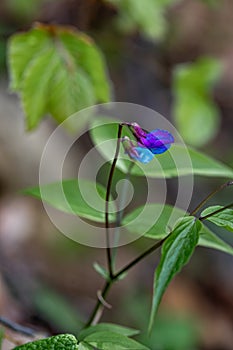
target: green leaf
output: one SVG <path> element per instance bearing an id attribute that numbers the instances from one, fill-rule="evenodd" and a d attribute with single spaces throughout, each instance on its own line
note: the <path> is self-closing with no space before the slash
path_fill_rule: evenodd
<path id="1" fill-rule="evenodd" d="M 174 207 L 170 205 L 166 205 L 157 203 L 150 203 L 143 206 L 137 208 L 128 214 L 124 217 L 122 222 L 126 227 L 129 232 L 140 234 L 144 233 L 144 237 L 155 239 L 160 239 L 165 237 L 178 219 L 183 217 L 187 214 L 184 210 Z"/>
<path id="2" fill-rule="evenodd" d="M 49 91 L 49 82 L 52 78 L 57 67 L 55 62 L 56 58 L 55 51 L 52 49 L 48 49 L 48 50 L 40 54 L 33 60 L 27 66 L 25 70 L 23 79 L 21 92 L 22 98 L 23 107 L 25 112 L 27 129 L 30 130 L 36 127 L 47 110 L 47 98 Z M 38 77 L 36 81 L 35 82 L 35 77 Z"/>
<path id="3" fill-rule="evenodd" d="M 167 31 L 167 23 L 165 19 L 165 15 L 166 11 L 169 6 L 177 1 L 177 0 L 156 1 L 152 0 L 148 0 L 144 2 L 140 0 L 106 0 L 114 5 L 118 8 L 119 14 L 117 21 L 118 28 L 122 31 L 127 32 L 131 32 L 138 31 L 147 39 L 154 41 L 161 39 L 164 37 Z"/>
<path id="4" fill-rule="evenodd" d="M 214 214 L 206 219 L 207 220 L 213 223 L 218 226 L 223 227 L 227 230 L 233 232 L 233 209 L 229 209 L 229 208 L 218 213 Z M 201 216 L 203 217 L 212 213 L 218 210 L 223 208 L 223 206 L 217 205 L 206 208 L 203 212 L 202 210 Z"/>
<path id="5" fill-rule="evenodd" d="M 110 93 L 109 80 L 106 71 L 106 67 L 102 55 L 91 39 L 85 35 L 68 27 L 38 24 L 36 28 L 34 28 L 26 33 L 13 35 L 9 42 L 8 51 L 9 49 L 9 67 L 11 79 L 11 89 L 18 92 L 22 96 L 24 109 L 26 116 L 27 128 L 31 130 L 36 127 L 45 114 L 50 114 L 59 122 L 61 122 L 74 113 L 98 102 L 108 102 L 110 99 Z"/>
<path id="6" fill-rule="evenodd" d="M 156 313 L 163 295 L 168 285 L 172 279 L 181 269 L 189 260 L 198 242 L 199 235 L 199 231 L 201 227 L 201 223 L 193 217 L 189 216 L 182 219 L 181 220 L 170 235 L 166 240 L 162 247 L 162 255 L 158 266 L 155 274 L 154 283 L 154 290 L 152 306 L 150 320 L 149 325 L 149 329 L 151 332 L 154 321 Z"/>
<path id="7" fill-rule="evenodd" d="M 113 349 L 120 350 L 127 349 L 148 350 L 148 348 L 132 339 L 129 338 L 121 334 L 112 332 L 110 331 L 104 331 L 102 332 L 96 332 L 89 335 L 84 339 L 85 342 L 93 346 L 98 348 L 100 350 L 106 350 Z"/>
<path id="8" fill-rule="evenodd" d="M 99 332 L 111 332 L 119 334 L 125 336 L 133 336 L 138 334 L 140 332 L 137 330 L 126 327 L 110 323 L 99 323 L 99 324 L 92 326 L 89 327 L 81 331 L 78 336 L 78 340 L 81 342 L 82 341 L 88 336 L 94 333 Z"/>
<path id="9" fill-rule="evenodd" d="M 192 174 L 205 176 L 228 177 L 233 177 L 233 170 L 224 164 L 193 149 L 180 144 L 174 144 L 167 152 L 155 156 L 153 160 L 148 164 L 136 163 L 132 170 L 132 175 L 141 176 L 146 176 L 156 178 L 168 178 Z M 112 160 L 115 153 L 117 132 L 119 123 L 107 117 L 102 117 L 93 121 L 91 127 L 90 134 L 93 142 L 103 157 L 108 160 Z M 127 173 L 130 161 L 128 157 L 124 152 L 123 147 L 121 147 L 119 158 L 116 165 L 123 173 Z M 131 133 L 124 126 L 123 136 L 128 136 L 132 139 L 134 139 Z"/>
<path id="10" fill-rule="evenodd" d="M 108 271 L 96 262 L 94 262 L 93 266 L 96 272 L 100 274 L 105 280 L 109 280 L 109 275 Z"/>
<path id="11" fill-rule="evenodd" d="M 224 252 L 228 254 L 233 255 L 233 247 L 232 247 L 221 239 L 211 231 L 208 227 L 203 224 L 202 223 L 202 227 L 200 231 L 200 235 L 198 243 L 199 246 L 201 246 L 218 250 Z"/>
<path id="12" fill-rule="evenodd" d="M 29 188 L 23 191 L 24 194 L 33 196 L 46 202 L 55 208 L 67 213 L 80 216 L 81 217 L 98 222 L 105 222 L 105 189 L 102 185 L 83 179 L 70 179 L 72 180 L 67 180 L 37 187 Z M 110 202 L 109 205 L 109 218 L 112 223 L 115 219 L 115 208 L 114 204 Z"/>
<path id="13" fill-rule="evenodd" d="M 73 335 L 69 334 L 61 334 L 48 338 L 28 343 L 15 347 L 14 350 L 52 350 L 50 349 L 57 350 L 62 350 L 60 349 L 69 350 L 76 350 L 78 349 L 77 340 Z"/>
<path id="14" fill-rule="evenodd" d="M 220 76 L 221 68 L 220 62 L 212 58 L 202 58 L 193 63 L 178 66 L 174 72 L 173 85 L 173 89 L 175 96 L 174 109 L 175 121 L 179 131 L 183 137 L 185 141 L 194 146 L 203 146 L 215 136 L 219 127 L 219 111 L 211 96 L 211 92 L 214 84 Z M 205 121 L 203 124 L 203 117 Z"/>
<path id="15" fill-rule="evenodd" d="M 23 82 L 23 75 L 26 68 L 33 58 L 36 58 L 42 51 L 42 53 L 48 49 L 50 44 L 49 39 L 45 31 L 42 31 L 38 29 L 33 29 L 32 31 L 25 33 L 16 34 L 12 36 L 9 40 L 8 45 L 8 58 L 10 77 L 10 88 L 14 91 L 20 90 Z"/>

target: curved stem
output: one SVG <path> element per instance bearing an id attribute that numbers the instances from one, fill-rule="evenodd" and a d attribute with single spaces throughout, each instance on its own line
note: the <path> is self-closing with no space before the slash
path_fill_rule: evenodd
<path id="1" fill-rule="evenodd" d="M 23 334 L 27 336 L 35 336 L 35 334 L 36 332 L 30 328 L 22 326 L 16 323 L 9 320 L 2 316 L 0 316 L 0 324 L 1 324 L 6 327 L 12 330 L 21 334 Z"/>
<path id="2" fill-rule="evenodd" d="M 111 191 L 111 187 L 115 168 L 120 149 L 120 144 L 121 140 L 120 140 L 122 132 L 123 124 L 119 124 L 118 128 L 117 143 L 115 154 L 110 170 L 107 186 L 105 202 L 105 219 L 106 239 L 106 246 L 108 269 L 110 278 L 112 278 L 113 274 L 112 258 L 111 251 L 110 237 L 109 228 L 109 202 Z"/>
<path id="3" fill-rule="evenodd" d="M 202 208 L 207 202 L 210 199 L 216 194 L 225 188 L 225 187 L 233 185 L 233 181 L 229 181 L 223 184 L 215 190 L 213 191 L 199 203 L 197 207 L 189 214 L 192 215 L 196 214 L 198 210 Z"/>

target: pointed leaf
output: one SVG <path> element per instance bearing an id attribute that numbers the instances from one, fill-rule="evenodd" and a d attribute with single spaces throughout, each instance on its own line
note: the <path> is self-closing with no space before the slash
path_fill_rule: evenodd
<path id="1" fill-rule="evenodd" d="M 92 326 L 89 327 L 81 331 L 78 336 L 78 340 L 81 342 L 83 340 L 88 336 L 91 334 L 98 332 L 108 332 L 108 331 L 126 336 L 133 336 L 139 333 L 139 331 L 137 330 L 126 327 L 123 326 L 110 323 L 99 323 L 99 324 Z"/>
<path id="2" fill-rule="evenodd" d="M 101 332 L 96 332 L 89 335 L 84 339 L 85 342 L 93 346 L 98 348 L 99 350 L 103 350 L 112 349 L 112 348 L 121 350 L 126 349 L 148 350 L 148 348 L 132 339 L 129 338 L 121 334 L 112 332 L 110 331 L 105 331 Z"/>
<path id="3" fill-rule="evenodd" d="M 228 254 L 233 255 L 233 247 L 232 247 L 221 239 L 215 234 L 206 226 L 203 223 L 201 228 L 200 233 L 198 244 L 200 246 L 211 248 L 224 252 Z"/>
<path id="4" fill-rule="evenodd" d="M 162 250 L 162 255 L 158 266 L 155 274 L 154 283 L 154 290 L 152 306 L 150 319 L 149 326 L 149 330 L 151 331 L 154 321 L 156 313 L 163 295 L 167 287 L 171 280 L 181 269 L 189 260 L 198 242 L 199 235 L 199 231 L 201 227 L 201 223 L 193 217 L 189 216 L 182 219 L 181 220 L 167 239 L 163 245 Z"/>
<path id="5" fill-rule="evenodd" d="M 218 226 L 223 227 L 227 230 L 233 232 L 233 209 L 229 209 L 229 208 L 218 213 L 214 214 L 206 219 L 207 220 L 213 223 Z M 223 206 L 215 205 L 217 206 L 213 206 L 206 208 L 203 212 L 202 210 L 201 216 L 203 217 L 212 213 L 222 208 L 223 208 Z"/>
<path id="6" fill-rule="evenodd" d="M 96 262 L 94 262 L 93 266 L 96 272 L 100 274 L 98 275 L 101 275 L 105 280 L 109 280 L 109 275 L 108 271 Z"/>
<path id="7" fill-rule="evenodd" d="M 86 180 L 80 180 L 73 179 L 71 180 L 66 180 L 59 182 L 32 188 L 28 188 L 22 192 L 43 200 L 55 208 L 65 212 L 98 222 L 105 222 L 105 189 L 102 185 Z M 111 222 L 115 220 L 115 208 L 114 204 L 110 202 L 109 216 Z"/>

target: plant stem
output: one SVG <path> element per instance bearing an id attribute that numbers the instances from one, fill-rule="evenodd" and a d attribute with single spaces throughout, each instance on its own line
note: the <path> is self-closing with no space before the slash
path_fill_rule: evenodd
<path id="1" fill-rule="evenodd" d="M 123 124 L 119 124 L 118 128 L 117 143 L 115 154 L 111 167 L 108 179 L 106 194 L 105 203 L 105 219 L 106 239 L 106 246 L 107 259 L 109 275 L 110 279 L 113 277 L 113 268 L 112 264 L 111 247 L 110 241 L 109 224 L 109 202 L 111 191 L 111 187 L 115 168 L 120 149 L 120 144 L 121 140 L 120 140 L 122 132 Z"/>
<path id="2" fill-rule="evenodd" d="M 114 280 L 117 279 L 129 270 L 139 262 L 147 256 L 156 250 L 160 247 L 161 247 L 164 242 L 168 237 L 169 235 L 163 239 L 157 242 L 152 246 L 136 258 L 129 263 L 114 275 Z"/>
<path id="3" fill-rule="evenodd" d="M 200 216 L 199 219 L 201 221 L 208 219 L 210 217 L 223 211 L 226 209 L 233 207 L 233 202 L 231 203 L 230 204 L 223 207 L 215 211 L 204 216 Z"/>
<path id="4" fill-rule="evenodd" d="M 95 306 L 89 319 L 84 328 L 86 328 L 92 325 L 93 325 L 97 324 L 102 314 L 104 307 L 104 306 L 101 301 L 100 298 L 98 298 Z M 102 290 L 101 295 L 102 298 L 105 299 L 107 295 L 113 282 L 112 280 L 107 280 Z"/>
<path id="5" fill-rule="evenodd" d="M 233 181 L 229 181 L 223 184 L 219 187 L 213 191 L 199 203 L 197 207 L 189 214 L 192 215 L 196 214 L 198 210 L 202 208 L 207 202 L 210 199 L 216 194 L 225 188 L 225 187 L 233 185 Z"/>
<path id="6" fill-rule="evenodd" d="M 115 274 L 107 281 L 106 282 L 101 293 L 101 296 L 104 300 L 112 285 L 125 273 L 147 256 L 159 248 L 164 242 L 168 237 L 170 234 L 163 239 L 157 242 L 143 253 L 129 263 L 119 271 Z M 99 297 L 91 315 L 88 321 L 85 326 L 85 328 L 91 325 L 93 325 L 97 323 L 102 315 L 104 308 L 104 306 Z"/>
<path id="7" fill-rule="evenodd" d="M 119 209 L 116 220 L 114 236 L 114 245 L 112 258 L 113 264 L 114 267 L 116 256 L 117 250 L 117 246 L 119 242 L 120 233 L 122 218 L 124 214 L 126 198 L 128 187 L 128 182 L 130 178 L 131 174 L 131 172 L 135 164 L 134 162 L 131 162 L 125 177 L 125 181 L 122 192 L 122 197 L 120 201 L 119 207 L 123 209 Z"/>

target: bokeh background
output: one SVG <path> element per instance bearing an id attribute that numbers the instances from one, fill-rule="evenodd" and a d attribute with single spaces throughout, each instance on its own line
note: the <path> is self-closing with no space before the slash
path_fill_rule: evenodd
<path id="1" fill-rule="evenodd" d="M 2 0 L 0 4 L 0 252 L 0 314 L 16 322 L 33 327 L 43 333 L 76 332 L 81 322 L 87 318 L 95 302 L 96 294 L 103 282 L 92 266 L 93 262 L 105 263 L 104 250 L 85 247 L 71 241 L 58 232 L 49 220 L 40 202 L 19 193 L 22 188 L 38 184 L 38 173 L 40 158 L 47 139 L 57 124 L 49 118 L 44 119 L 38 129 L 27 133 L 24 126 L 24 116 L 18 97 L 9 92 L 9 76 L 7 66 L 7 43 L 10 36 L 17 32 L 27 30 L 36 22 L 71 25 L 91 36 L 105 55 L 115 101 L 133 102 L 152 108 L 168 118 L 179 130 L 187 143 L 233 167 L 233 2 L 229 0 L 216 1 L 192 0 L 144 0 L 126 1 L 102 0 Z M 140 328 L 143 334 L 137 338 L 155 350 L 233 350 L 233 259 L 226 254 L 199 247 L 189 265 L 175 278 L 165 295 L 152 337 L 146 335 L 154 269 L 160 254 L 153 254 L 129 273 L 126 280 L 118 283 L 109 295 L 108 301 L 113 309 L 104 311 L 103 320 Z M 207 194 L 225 180 L 196 177 L 192 204 L 192 208 Z M 146 240 L 139 241 L 119 249 L 119 265 L 123 265 L 151 243 Z M 232 201 L 232 189 L 227 189 L 212 200 L 212 204 L 225 204 Z M 229 232 L 214 229 L 228 243 L 233 244 L 233 237 Z M 12 349 L 12 342 L 4 341 L 3 350 Z M 18 335 L 9 332 L 8 338 L 17 339 Z"/>

